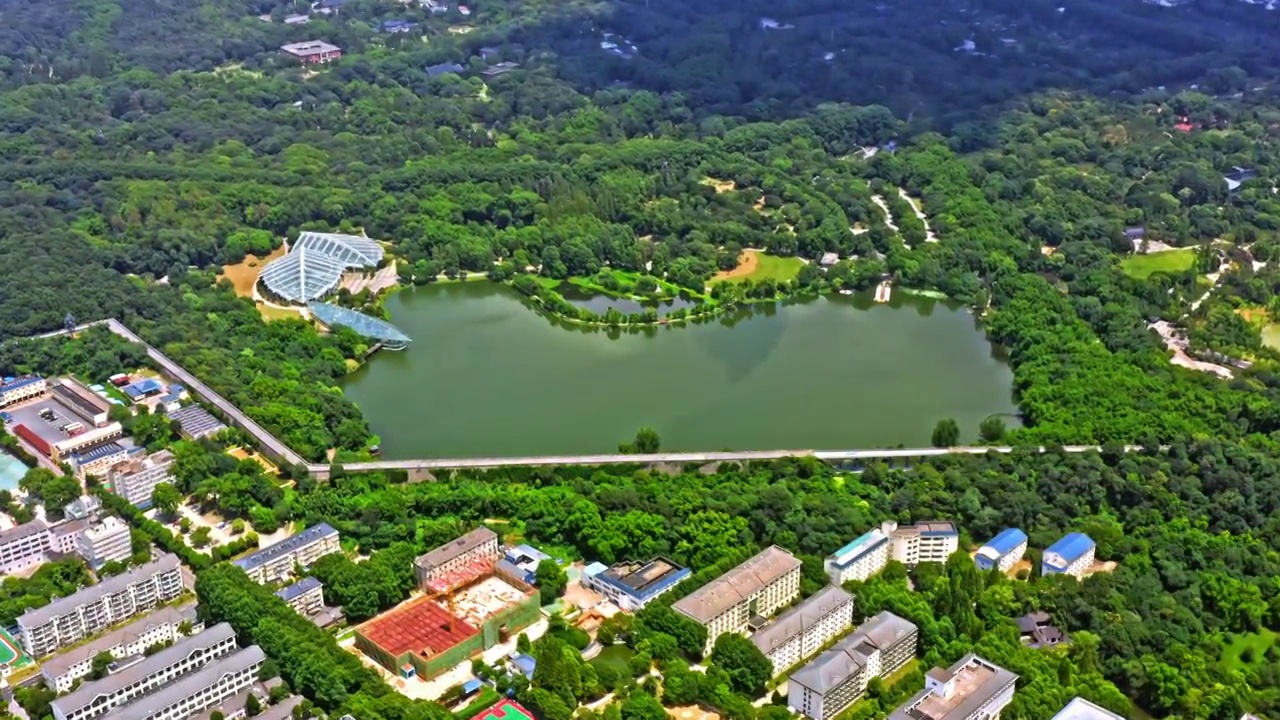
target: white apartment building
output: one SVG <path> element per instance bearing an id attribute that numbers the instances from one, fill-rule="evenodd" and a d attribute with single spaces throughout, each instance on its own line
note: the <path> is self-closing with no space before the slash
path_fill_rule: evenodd
<path id="1" fill-rule="evenodd" d="M 1081 697 L 1076 697 L 1067 704 L 1052 720 L 1125 720 L 1123 717 Z M 1240 720 L 1258 720 L 1255 716 L 1245 715 Z"/>
<path id="2" fill-rule="evenodd" d="M 209 663 L 160 689 L 121 707 L 102 717 L 112 720 L 184 720 L 246 690 L 257 681 L 257 674 L 266 657 L 258 646 L 254 645 Z"/>
<path id="3" fill-rule="evenodd" d="M 51 705 L 55 720 L 88 720 L 104 715 L 114 709 L 126 705 L 143 696 L 166 687 L 177 679 L 195 671 L 210 663 L 234 653 L 237 649 L 235 634 L 229 624 L 221 623 L 197 635 L 184 638 L 167 648 L 126 666 L 99 680 L 86 683 L 68 695 L 55 699 Z"/>
<path id="4" fill-rule="evenodd" d="M 480 527 L 415 559 L 415 575 L 420 588 L 440 590 L 449 589 L 453 584 L 450 577 L 474 567 L 495 564 L 503 555 L 497 534 L 487 528 Z"/>
<path id="5" fill-rule="evenodd" d="M 118 464 L 108 471 L 106 478 L 114 493 L 122 497 L 132 504 L 144 509 L 151 506 L 153 490 L 159 483 L 172 482 L 173 478 L 170 469 L 175 456 L 168 450 L 163 450 L 144 458 L 134 458 Z"/>
<path id="6" fill-rule="evenodd" d="M 752 634 L 751 641 L 772 663 L 774 677 L 815 653 L 831 640 L 847 631 L 852 625 L 854 599 L 851 594 L 836 586 L 829 585 L 798 605 L 782 613 L 773 622 Z"/>
<path id="7" fill-rule="evenodd" d="M 0 407 L 5 407 L 42 394 L 48 390 L 48 384 L 44 378 L 35 375 L 10 379 L 0 384 Z"/>
<path id="8" fill-rule="evenodd" d="M 280 582 L 292 576 L 295 566 L 306 567 L 322 556 L 341 551 L 339 533 L 327 523 L 320 523 L 277 543 L 253 553 L 232 563 L 242 569 L 256 582 L 264 584 Z"/>
<path id="9" fill-rule="evenodd" d="M 43 607 L 29 610 L 17 619 L 25 651 L 33 657 L 39 658 L 105 630 L 111 626 L 178 597 L 186 590 L 177 556 L 163 552 L 151 562 L 54 601 Z"/>
<path id="10" fill-rule="evenodd" d="M 864 581 L 880 572 L 889 563 L 891 548 L 890 538 L 881 529 L 873 529 L 855 539 L 824 560 L 824 567 L 832 584 L 840 585 L 853 580 Z"/>
<path id="11" fill-rule="evenodd" d="M 84 519 L 68 520 L 50 526 L 50 535 L 49 539 L 51 552 L 62 555 L 71 555 L 79 552 L 79 537 L 90 525 L 89 521 Z"/>
<path id="12" fill-rule="evenodd" d="M 100 476 L 106 473 L 110 468 L 127 460 L 131 455 L 142 452 L 141 448 L 126 447 L 111 441 L 102 444 L 78 450 L 67 455 L 64 459 L 74 467 L 76 477 L 82 481 L 89 476 Z"/>
<path id="13" fill-rule="evenodd" d="M 1096 554 L 1096 543 L 1084 533 L 1074 532 L 1066 535 L 1043 552 L 1041 571 L 1042 575 L 1063 574 L 1082 579 L 1094 563 Z"/>
<path id="14" fill-rule="evenodd" d="M 885 611 L 867 620 L 851 635 L 843 639 L 788 678 L 788 704 L 792 710 L 815 720 L 827 720 L 840 714 L 864 694 L 870 679 L 891 675 L 915 657 L 919 629 L 914 624 L 892 613 Z"/>
<path id="15" fill-rule="evenodd" d="M 0 576 L 42 564 L 46 560 L 50 545 L 50 533 L 48 525 L 38 519 L 0 532 Z"/>
<path id="16" fill-rule="evenodd" d="M 921 521 L 904 527 L 890 521 L 882 524 L 881 531 L 891 539 L 891 558 L 908 566 L 913 566 L 923 562 L 942 563 L 958 549 L 959 534 L 953 523 L 945 521 Z"/>
<path id="17" fill-rule="evenodd" d="M 934 668 L 926 673 L 925 689 L 918 693 L 888 716 L 888 720 L 998 720 L 1003 709 L 1011 703 L 1015 693 L 1016 674 L 970 653 L 947 669 Z"/>
<path id="18" fill-rule="evenodd" d="M 130 527 L 115 517 L 107 516 L 90 526 L 78 535 L 77 551 L 96 571 L 109 562 L 118 561 L 127 561 L 132 555 Z"/>
<path id="19" fill-rule="evenodd" d="M 75 682 L 91 673 L 93 658 L 104 651 L 119 660 L 142 655 L 147 648 L 161 643 L 174 642 L 182 637 L 180 630 L 184 623 L 189 623 L 192 633 L 200 632 L 204 627 L 197 617 L 194 604 L 180 607 L 165 607 L 92 641 L 45 660 L 41 664 L 41 671 L 47 686 L 60 694 L 67 693 Z"/>
<path id="20" fill-rule="evenodd" d="M 801 561 L 778 546 L 771 546 L 687 596 L 673 603 L 672 608 L 707 628 L 707 645 L 704 652 L 709 652 L 718 636 L 723 633 L 744 634 L 751 624 L 763 624 L 763 619 L 794 600 L 799 594 Z"/>
<path id="21" fill-rule="evenodd" d="M 979 569 L 986 571 L 996 568 L 1005 573 L 1009 572 L 1023 557 L 1028 545 L 1028 536 L 1018 528 L 1007 528 L 998 534 L 980 548 L 975 555 L 975 563 Z"/>
<path id="22" fill-rule="evenodd" d="M 307 577 L 275 592 L 275 595 L 283 600 L 298 614 L 309 617 L 319 612 L 324 608 L 323 585 L 320 580 L 313 577 Z"/>

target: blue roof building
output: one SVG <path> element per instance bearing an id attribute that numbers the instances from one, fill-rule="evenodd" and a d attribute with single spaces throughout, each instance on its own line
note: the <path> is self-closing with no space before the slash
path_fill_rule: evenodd
<path id="1" fill-rule="evenodd" d="M 1045 550 L 1042 559 L 1041 575 L 1067 574 L 1081 578 L 1094 562 L 1097 544 L 1087 535 L 1077 532 L 1068 534 Z"/>
<path id="2" fill-rule="evenodd" d="M 144 378 L 124 386 L 120 388 L 123 393 L 127 395 L 130 399 L 136 401 L 144 397 L 162 392 L 164 389 L 163 383 L 154 378 Z"/>
<path id="3" fill-rule="evenodd" d="M 633 612 L 643 607 L 650 601 L 673 588 L 680 582 L 691 575 L 691 571 L 659 556 L 647 562 L 622 562 L 607 568 L 599 563 L 593 563 L 583 570 L 582 584 L 604 596 L 623 610 Z"/>
<path id="4" fill-rule="evenodd" d="M 525 654 L 516 654 L 510 658 L 510 665 L 527 678 L 532 679 L 536 665 L 536 660 L 532 656 Z"/>
<path id="5" fill-rule="evenodd" d="M 320 523 L 270 546 L 237 560 L 233 564 L 245 571 L 251 578 L 260 583 L 277 582 L 291 576 L 295 565 L 306 567 L 323 555 L 340 551 L 339 534 L 334 528 L 326 523 Z"/>
<path id="6" fill-rule="evenodd" d="M 527 544 L 521 544 L 506 550 L 502 563 L 505 562 L 508 572 L 513 572 L 514 576 L 529 584 L 534 584 L 536 579 L 536 571 L 539 564 L 544 560 L 554 559 L 545 553 Z"/>
<path id="7" fill-rule="evenodd" d="M 874 529 L 859 536 L 835 552 L 825 560 L 824 567 L 833 584 L 839 586 L 851 580 L 864 580 L 880 571 L 888 562 L 890 555 L 890 537 L 880 529 Z"/>
<path id="8" fill-rule="evenodd" d="M 1027 547 L 1028 537 L 1024 532 L 1016 528 L 1008 528 L 1003 530 L 980 548 L 975 556 L 975 562 L 978 568 L 985 571 L 997 568 L 1006 572 L 1021 559 Z"/>
<path id="9" fill-rule="evenodd" d="M 314 590 L 323 588 L 322 582 L 317 578 L 308 576 L 288 586 L 276 591 L 275 595 L 283 600 L 287 603 L 290 603 L 306 593 Z"/>
<path id="10" fill-rule="evenodd" d="M 384 20 L 381 24 L 381 31 L 388 33 L 406 33 L 411 31 L 419 25 L 415 22 L 401 19 Z"/>

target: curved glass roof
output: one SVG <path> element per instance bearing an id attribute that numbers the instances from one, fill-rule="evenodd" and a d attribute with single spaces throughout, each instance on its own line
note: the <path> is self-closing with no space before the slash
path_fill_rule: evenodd
<path id="1" fill-rule="evenodd" d="M 322 297 L 336 288 L 344 272 L 350 269 L 376 266 L 384 256 L 383 248 L 375 241 L 364 237 L 338 234 L 303 232 L 286 255 L 267 264 L 260 274 L 260 279 L 273 294 L 293 302 L 305 302 Z"/>
<path id="2" fill-rule="evenodd" d="M 364 337 L 395 344 L 406 344 L 412 340 L 396 327 L 380 319 L 346 308 L 326 303 L 312 302 L 307 305 L 312 314 L 325 325 L 348 327 Z"/>

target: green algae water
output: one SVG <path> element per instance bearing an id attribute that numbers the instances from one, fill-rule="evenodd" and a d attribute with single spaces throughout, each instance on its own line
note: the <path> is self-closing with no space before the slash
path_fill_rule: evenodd
<path id="1" fill-rule="evenodd" d="M 642 425 L 656 429 L 664 450 L 837 449 L 926 445 L 938 419 L 955 418 L 964 442 L 976 440 L 980 421 L 997 413 L 1013 428 L 1012 372 L 966 310 L 946 302 L 897 292 L 890 304 L 876 305 L 866 296 L 835 296 L 753 308 L 700 324 L 646 328 L 639 332 L 610 332 L 559 323 L 529 310 L 512 290 L 485 281 L 407 289 L 386 300 L 392 321 L 414 339 L 407 351 L 379 353 L 346 380 L 345 393 L 362 408 L 389 459 L 428 457 L 499 457 L 616 452 L 618 443 L 631 440 Z"/>

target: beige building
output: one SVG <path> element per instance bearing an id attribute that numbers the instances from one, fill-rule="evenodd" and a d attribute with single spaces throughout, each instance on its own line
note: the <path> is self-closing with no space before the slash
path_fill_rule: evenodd
<path id="1" fill-rule="evenodd" d="M 863 696 L 871 679 L 891 675 L 915 657 L 919 629 L 914 624 L 892 613 L 885 611 L 867 620 L 851 635 L 843 639 L 788 678 L 788 704 L 795 711 L 814 720 L 827 720 L 841 713 Z"/>
<path id="2" fill-rule="evenodd" d="M 107 480 L 114 493 L 122 497 L 132 504 L 142 508 L 150 507 L 154 488 L 160 483 L 173 481 L 169 470 L 175 456 L 166 449 L 144 458 L 139 457 L 127 460 L 112 467 L 107 474 Z"/>
<path id="3" fill-rule="evenodd" d="M 947 669 L 933 668 L 925 676 L 925 688 L 889 715 L 887 720 L 998 720 L 1003 709 L 1011 703 L 1015 692 L 1016 674 L 970 653 Z"/>
<path id="4" fill-rule="evenodd" d="M 244 570 L 254 581 L 264 584 L 280 582 L 292 576 L 295 567 L 307 567 L 321 557 L 341 550 L 339 532 L 327 523 L 320 523 L 232 563 Z"/>
<path id="5" fill-rule="evenodd" d="M 946 521 L 921 521 L 910 525 L 901 526 L 893 522 L 885 522 L 880 530 L 891 538 L 891 558 L 906 565 L 911 566 L 926 562 L 935 563 L 944 563 L 949 556 L 958 550 L 959 533 L 953 523 Z"/>
<path id="6" fill-rule="evenodd" d="M 454 587 L 453 578 L 470 578 L 482 566 L 492 567 L 502 556 L 497 534 L 485 527 L 480 527 L 415 559 L 415 575 L 420 588 L 440 591 Z"/>
<path id="7" fill-rule="evenodd" d="M 775 676 L 820 650 L 825 644 L 847 631 L 852 625 L 854 599 L 852 595 L 839 587 L 828 585 L 808 599 L 781 614 L 773 621 L 753 634 L 750 640 L 772 663 Z"/>
<path id="8" fill-rule="evenodd" d="M 801 572 L 801 561 L 778 546 L 771 546 L 696 591 L 674 603 L 671 608 L 708 628 L 707 645 L 704 652 L 709 652 L 718 636 L 724 633 L 744 634 L 752 624 L 763 625 L 763 620 L 798 597 Z"/>
<path id="9" fill-rule="evenodd" d="M 143 655 L 148 648 L 161 643 L 171 643 L 183 637 L 180 628 L 188 623 L 192 633 L 200 632 L 203 628 L 193 604 L 179 607 L 165 607 L 87 643 L 50 658 L 41 663 L 41 671 L 47 686 L 60 694 L 68 692 L 77 680 L 90 674 L 94 657 L 103 652 L 109 653 L 118 660 Z"/>

